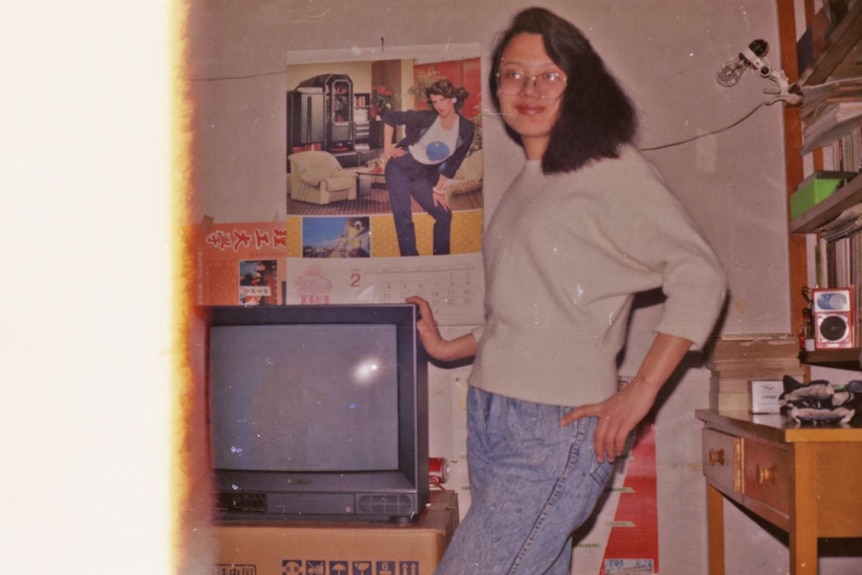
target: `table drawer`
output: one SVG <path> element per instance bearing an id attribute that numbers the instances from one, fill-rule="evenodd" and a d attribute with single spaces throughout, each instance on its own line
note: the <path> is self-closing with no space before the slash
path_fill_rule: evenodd
<path id="1" fill-rule="evenodd" d="M 746 439 L 743 448 L 743 490 L 745 495 L 769 506 L 785 513 L 789 512 L 790 496 L 792 492 L 793 481 L 792 455 L 788 447 Z"/>
<path id="2" fill-rule="evenodd" d="M 741 492 L 740 455 L 740 438 L 706 428 L 702 432 L 702 457 L 704 474 L 709 481 L 717 487 L 727 491 Z"/>

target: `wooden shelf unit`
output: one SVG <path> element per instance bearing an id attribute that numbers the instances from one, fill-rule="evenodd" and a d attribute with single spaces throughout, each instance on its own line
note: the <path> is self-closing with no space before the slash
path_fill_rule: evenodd
<path id="1" fill-rule="evenodd" d="M 817 58 L 812 67 L 804 72 L 798 81 L 799 86 L 820 84 L 834 77 L 843 78 L 862 76 L 862 45 L 859 40 L 862 36 L 862 3 L 857 2 L 848 12 L 846 16 L 830 34 L 826 51 Z M 778 0 L 779 4 L 785 0 Z"/>
<path id="2" fill-rule="evenodd" d="M 816 58 L 811 68 L 798 75 L 795 12 L 795 2 L 788 0 L 776 0 L 782 66 L 791 82 L 803 86 L 811 86 L 835 79 L 862 76 L 862 2 L 857 2 L 830 35 L 826 50 Z M 789 222 L 790 241 L 789 246 L 791 324 L 794 328 L 804 321 L 802 310 L 808 305 L 802 295 L 802 287 L 807 284 L 807 242 L 804 234 L 814 233 L 849 207 L 862 201 L 862 177 L 857 177 L 811 210 Z M 799 107 L 786 106 L 784 112 L 785 144 L 785 169 L 788 199 L 803 179 L 802 130 Z M 803 352 L 799 358 L 805 363 L 860 370 L 860 349 L 809 352 Z M 814 152 L 814 170 L 822 169 L 822 153 Z"/>
<path id="3" fill-rule="evenodd" d="M 818 365 L 843 369 L 849 369 L 858 370 L 862 369 L 862 362 L 860 362 L 860 356 L 862 356 L 862 349 L 855 347 L 856 348 L 826 350 L 806 351 L 800 352 L 800 360 L 802 363 Z"/>

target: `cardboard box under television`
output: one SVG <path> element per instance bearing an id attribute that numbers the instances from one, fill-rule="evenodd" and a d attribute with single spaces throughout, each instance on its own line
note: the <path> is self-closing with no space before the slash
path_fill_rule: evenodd
<path id="1" fill-rule="evenodd" d="M 459 521 L 458 501 L 455 492 L 447 490 L 431 492 L 431 502 L 415 521 L 408 524 L 377 522 L 317 522 L 311 521 L 283 523 L 269 521 L 252 523 L 220 524 L 211 527 L 214 538 L 215 558 L 214 575 L 430 575 L 438 564 Z"/>

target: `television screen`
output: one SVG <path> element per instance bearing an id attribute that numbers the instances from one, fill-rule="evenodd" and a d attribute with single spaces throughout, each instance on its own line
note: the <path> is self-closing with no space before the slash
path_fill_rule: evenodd
<path id="1" fill-rule="evenodd" d="M 397 469 L 399 465 L 398 442 L 398 416 L 397 329 L 395 325 L 245 325 L 213 326 L 210 335 L 210 385 L 211 443 L 214 468 L 227 470 L 347 472 Z"/>
<path id="2" fill-rule="evenodd" d="M 215 515 L 220 521 L 333 519 L 358 518 L 371 520 L 404 521 L 417 517 L 428 501 L 429 480 L 428 463 L 427 361 L 416 334 L 417 307 L 406 304 L 346 304 L 303 306 L 213 306 L 198 309 L 206 324 L 206 358 L 207 428 L 215 494 Z"/>

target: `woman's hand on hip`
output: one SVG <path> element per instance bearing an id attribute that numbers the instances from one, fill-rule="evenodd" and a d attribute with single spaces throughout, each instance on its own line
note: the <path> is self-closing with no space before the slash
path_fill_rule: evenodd
<path id="1" fill-rule="evenodd" d="M 663 333 L 658 333 L 643 360 L 636 376 L 627 386 L 603 402 L 577 407 L 561 419 L 561 425 L 568 425 L 580 418 L 590 416 L 599 418 L 595 435 L 595 447 L 597 458 L 602 462 L 606 456 L 609 462 L 623 454 L 628 436 L 634 428 L 647 414 L 655 403 L 659 391 L 680 363 L 692 344 L 691 340 L 681 337 Z"/>
<path id="2" fill-rule="evenodd" d="M 640 421 L 648 414 L 655 400 L 655 395 L 649 387 L 640 385 L 634 381 L 606 400 L 595 404 L 588 404 L 574 408 L 561 419 L 561 425 L 569 425 L 584 417 L 594 417 L 598 419 L 594 440 L 594 447 L 598 461 L 613 461 L 624 454 L 626 443 L 630 434 Z"/>

